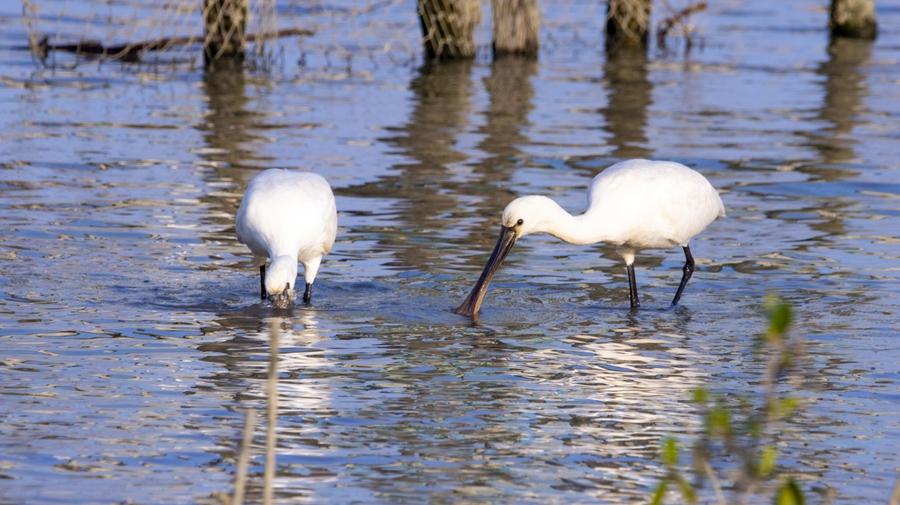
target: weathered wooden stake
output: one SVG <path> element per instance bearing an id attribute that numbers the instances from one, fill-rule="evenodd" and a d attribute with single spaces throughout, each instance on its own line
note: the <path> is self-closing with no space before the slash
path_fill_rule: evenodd
<path id="1" fill-rule="evenodd" d="M 830 27 L 832 36 L 839 37 L 856 38 L 873 40 L 877 34 L 874 0 L 832 0 L 830 12 Z"/>
<path id="2" fill-rule="evenodd" d="M 472 58 L 476 55 L 473 35 L 474 30 L 481 20 L 480 0 L 417 0 L 417 8 L 423 35 L 426 54 L 429 59 L 461 59 Z"/>
<path id="3" fill-rule="evenodd" d="M 608 0 L 606 24 L 606 50 L 614 50 L 621 47 L 637 47 L 646 48 L 648 39 L 650 24 L 651 0 Z"/>
<path id="4" fill-rule="evenodd" d="M 531 57 L 537 56 L 539 43 L 539 35 L 540 13 L 536 0 L 492 0 L 493 40 L 493 53 L 495 58 L 507 55 L 519 55 Z"/>
<path id="5" fill-rule="evenodd" d="M 249 0 L 204 0 L 204 16 L 205 22 L 204 45 L 204 62 L 208 66 L 218 60 L 242 61 L 244 57 L 244 50 Z"/>

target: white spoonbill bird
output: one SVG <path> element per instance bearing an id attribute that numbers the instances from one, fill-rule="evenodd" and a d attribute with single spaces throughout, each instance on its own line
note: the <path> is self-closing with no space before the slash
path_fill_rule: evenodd
<path id="1" fill-rule="evenodd" d="M 474 318 L 478 313 L 492 278 L 518 239 L 532 233 L 548 233 L 568 243 L 584 245 L 603 242 L 615 245 L 625 262 L 628 275 L 631 307 L 640 307 L 633 264 L 636 251 L 647 248 L 669 248 L 680 244 L 686 257 L 682 278 L 672 303 L 677 304 L 694 270 L 694 262 L 688 242 L 716 219 L 725 216 L 725 209 L 717 191 L 703 175 L 677 162 L 634 159 L 612 165 L 593 178 L 588 194 L 588 207 L 583 214 L 574 217 L 546 196 L 525 196 L 513 200 L 503 211 L 499 239 L 480 277 L 467 298 L 455 311 Z"/>
<path id="2" fill-rule="evenodd" d="M 286 308 L 295 298 L 294 289 L 298 272 L 298 261 L 304 264 L 305 282 L 304 303 L 311 303 L 312 286 L 324 255 L 331 251 L 336 236 L 337 216 L 334 195 L 328 182 L 321 175 L 278 169 L 269 169 L 261 172 L 251 179 L 238 211 L 236 226 L 237 236 L 253 253 L 260 272 L 261 299 L 269 298 L 276 307 Z"/>

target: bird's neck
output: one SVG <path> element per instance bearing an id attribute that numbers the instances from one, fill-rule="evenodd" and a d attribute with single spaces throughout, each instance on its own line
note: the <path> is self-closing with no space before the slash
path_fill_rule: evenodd
<path id="1" fill-rule="evenodd" d="M 558 207 L 557 215 L 551 220 L 552 226 L 546 231 L 559 239 L 569 243 L 579 245 L 583 245 L 592 244 L 606 240 L 605 228 L 603 224 L 588 218 L 587 214 L 572 215 L 561 207 Z"/>

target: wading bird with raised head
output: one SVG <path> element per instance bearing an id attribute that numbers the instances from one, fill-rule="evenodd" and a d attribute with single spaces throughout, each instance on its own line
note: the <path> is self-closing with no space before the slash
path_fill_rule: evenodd
<path id="1" fill-rule="evenodd" d="M 236 228 L 238 240 L 250 249 L 259 268 L 261 299 L 269 298 L 276 307 L 285 308 L 294 300 L 299 260 L 304 266 L 305 281 L 304 304 L 311 304 L 312 286 L 324 255 L 331 251 L 337 232 L 337 215 L 334 195 L 328 182 L 317 174 L 278 169 L 269 169 L 261 172 L 251 179 L 237 213 Z"/>
<path id="2" fill-rule="evenodd" d="M 716 219 L 725 216 L 725 208 L 717 191 L 704 176 L 688 167 L 676 162 L 635 159 L 614 164 L 595 176 L 589 188 L 587 210 L 574 217 L 547 196 L 526 196 L 515 199 L 503 211 L 499 239 L 480 277 L 467 298 L 455 311 L 460 314 L 472 317 L 477 316 L 491 280 L 518 239 L 528 234 L 548 233 L 568 243 L 582 245 L 602 242 L 614 245 L 625 262 L 629 283 L 630 304 L 633 309 L 639 307 L 634 261 L 636 252 L 642 249 L 682 247 L 685 255 L 683 276 L 671 304 L 677 304 L 694 270 L 694 261 L 688 242 Z"/>

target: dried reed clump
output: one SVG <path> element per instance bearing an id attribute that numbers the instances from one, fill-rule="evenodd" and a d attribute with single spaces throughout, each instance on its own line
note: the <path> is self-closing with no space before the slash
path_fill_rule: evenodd
<path id="1" fill-rule="evenodd" d="M 608 50 L 619 47 L 641 47 L 647 44 L 650 22 L 651 0 L 609 0 L 606 19 L 606 46 Z"/>
<path id="2" fill-rule="evenodd" d="M 877 34 L 874 0 L 832 0 L 830 12 L 830 26 L 832 35 L 842 37 L 868 39 L 875 39 Z"/>
<path id="3" fill-rule="evenodd" d="M 540 23 L 540 13 L 536 0 L 492 0 L 493 46 L 494 56 L 517 55 L 535 56 L 538 51 L 538 39 Z"/>
<path id="4" fill-rule="evenodd" d="M 474 31 L 482 19 L 481 8 L 479 0 L 417 0 L 417 9 L 423 36 L 423 40 L 427 56 L 432 59 L 449 59 L 470 58 L 475 56 Z"/>
<path id="5" fill-rule="evenodd" d="M 249 0 L 204 0 L 203 10 L 204 26 L 204 38 L 203 42 L 205 63 L 209 63 L 223 58 L 236 59 L 242 59 L 244 55 L 244 41 L 249 13 Z"/>

